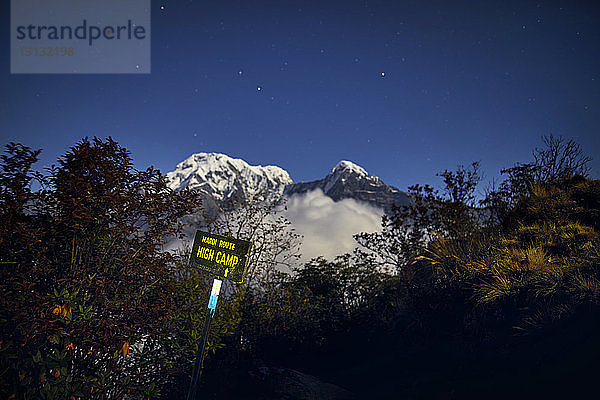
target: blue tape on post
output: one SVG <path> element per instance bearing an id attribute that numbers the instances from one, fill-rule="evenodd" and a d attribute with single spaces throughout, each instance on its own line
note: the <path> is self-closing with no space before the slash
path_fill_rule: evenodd
<path id="1" fill-rule="evenodd" d="M 214 312 L 214 311 L 216 308 L 217 301 L 218 299 L 218 295 L 211 295 L 208 306 L 208 308 Z"/>
<path id="2" fill-rule="evenodd" d="M 213 285 L 208 305 L 208 308 L 213 312 L 215 311 L 222 282 L 221 280 L 216 279 L 213 281 Z"/>

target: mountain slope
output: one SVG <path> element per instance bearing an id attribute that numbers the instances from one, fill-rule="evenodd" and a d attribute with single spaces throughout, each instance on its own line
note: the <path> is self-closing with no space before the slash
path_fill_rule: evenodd
<path id="1" fill-rule="evenodd" d="M 244 198 L 248 198 L 260 192 L 267 193 L 275 197 L 281 197 L 286 186 L 293 183 L 288 173 L 280 167 L 274 166 L 251 166 L 243 160 L 233 158 L 223 154 L 215 153 L 198 153 L 191 156 L 177 165 L 175 170 L 166 174 L 169 182 L 169 187 L 175 190 L 180 190 L 187 187 L 201 191 L 218 202 L 226 200 L 234 196 L 240 196 Z"/>

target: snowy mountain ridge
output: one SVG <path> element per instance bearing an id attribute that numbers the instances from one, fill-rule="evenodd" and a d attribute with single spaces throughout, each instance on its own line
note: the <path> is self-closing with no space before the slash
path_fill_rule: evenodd
<path id="1" fill-rule="evenodd" d="M 403 192 L 386 184 L 379 178 L 370 174 L 364 169 L 351 161 L 341 160 L 324 179 L 308 182 L 294 183 L 286 170 L 276 166 L 253 166 L 241 159 L 236 159 L 220 153 L 197 153 L 178 164 L 175 170 L 166 174 L 169 187 L 174 190 L 180 190 L 187 187 L 201 191 L 218 203 L 235 196 L 246 198 L 261 192 L 277 198 L 310 192 L 320 188 L 326 196 L 336 201 L 347 198 L 363 201 L 389 212 L 392 204 L 403 205 L 408 203 L 408 196 Z"/>

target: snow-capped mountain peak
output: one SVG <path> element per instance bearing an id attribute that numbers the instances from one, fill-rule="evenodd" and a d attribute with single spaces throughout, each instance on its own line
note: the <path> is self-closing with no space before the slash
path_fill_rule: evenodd
<path id="1" fill-rule="evenodd" d="M 353 176 L 354 178 L 363 179 L 375 178 L 377 177 L 372 177 L 361 167 L 349 161 L 342 160 L 334 167 L 325 179 L 325 184 L 323 188 L 323 192 L 327 193 L 339 182 L 343 185 L 349 177 L 349 176 Z"/>
<path id="2" fill-rule="evenodd" d="M 352 172 L 358 174 L 358 175 L 367 176 L 369 175 L 363 168 L 356 164 L 350 161 L 345 160 L 341 160 L 332 170 L 331 172 L 332 174 L 339 173 L 346 171 Z"/>
<path id="3" fill-rule="evenodd" d="M 169 182 L 169 187 L 175 190 L 180 190 L 187 187 L 202 191 L 211 196 L 217 201 L 222 201 L 236 194 L 246 197 L 262 192 L 269 195 L 281 196 L 286 186 L 293 183 L 288 173 L 280 167 L 274 166 L 253 166 L 241 159 L 236 159 L 220 153 L 197 153 L 178 164 L 175 170 L 166 174 Z"/>
<path id="4" fill-rule="evenodd" d="M 393 187 L 386 184 L 378 177 L 370 174 L 363 168 L 349 161 L 343 160 L 337 164 L 325 178 L 316 181 L 308 182 L 302 182 L 291 185 L 286 188 L 286 194 L 290 196 L 296 194 L 306 193 L 320 188 L 324 194 L 336 201 L 348 198 L 366 202 L 384 209 L 387 212 L 391 212 L 391 204 L 404 205 L 408 203 L 408 198 L 406 194 Z"/>

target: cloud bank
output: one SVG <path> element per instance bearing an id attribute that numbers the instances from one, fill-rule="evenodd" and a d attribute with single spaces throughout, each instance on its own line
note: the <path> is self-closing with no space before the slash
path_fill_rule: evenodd
<path id="1" fill-rule="evenodd" d="M 301 250 L 302 254 L 301 262 L 305 262 L 315 257 L 322 256 L 331 260 L 336 256 L 353 250 L 357 245 L 352 235 L 361 232 L 373 232 L 380 230 L 383 211 L 366 203 L 360 202 L 353 199 L 345 199 L 335 202 L 318 189 L 305 194 L 291 196 L 288 200 L 285 217 L 292 222 L 296 232 L 304 236 Z"/>

